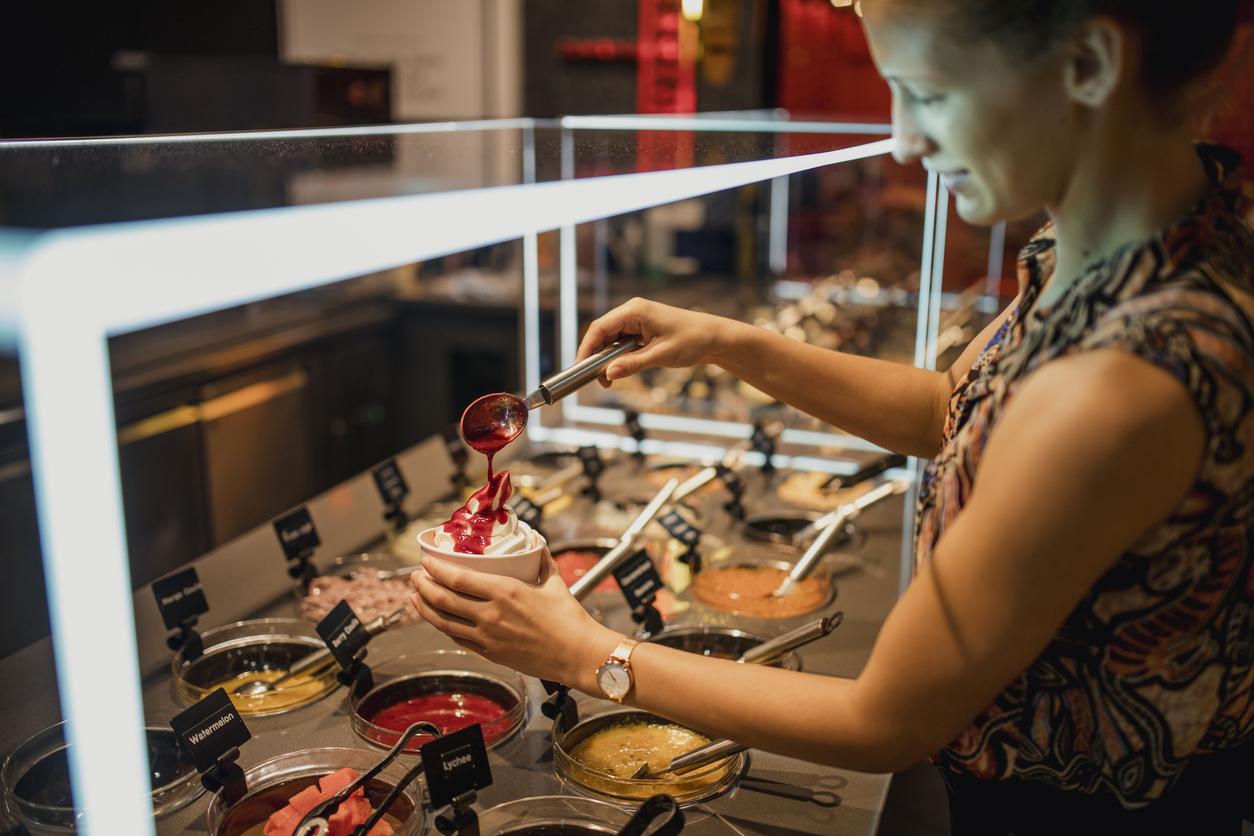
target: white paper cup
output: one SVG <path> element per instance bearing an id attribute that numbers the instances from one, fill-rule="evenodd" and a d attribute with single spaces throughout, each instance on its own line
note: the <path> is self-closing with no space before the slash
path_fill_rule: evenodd
<path id="1" fill-rule="evenodd" d="M 539 578 L 543 554 L 547 544 L 545 539 L 539 532 L 527 527 L 530 546 L 526 551 L 505 555 L 476 555 L 457 552 L 437 546 L 434 539 L 442 527 L 436 526 L 420 532 L 418 539 L 423 554 L 465 568 L 490 574 L 511 577 L 533 584 Z M 520 526 L 526 525 L 520 521 Z"/>

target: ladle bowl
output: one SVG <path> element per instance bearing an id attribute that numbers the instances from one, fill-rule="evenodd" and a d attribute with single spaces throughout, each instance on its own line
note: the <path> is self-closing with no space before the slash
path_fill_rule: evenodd
<path id="1" fill-rule="evenodd" d="M 497 452 L 518 437 L 526 427 L 529 411 L 523 400 L 515 395 L 503 392 L 485 395 L 475 400 L 464 410 L 460 424 L 461 435 L 466 444 L 477 452 L 487 455 Z"/>

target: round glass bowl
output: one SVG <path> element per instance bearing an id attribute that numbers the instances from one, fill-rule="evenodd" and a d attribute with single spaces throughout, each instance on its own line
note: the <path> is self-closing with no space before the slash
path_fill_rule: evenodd
<path id="1" fill-rule="evenodd" d="M 733 660 L 738 659 L 742 654 L 766 641 L 764 637 L 736 628 L 701 624 L 685 625 L 671 624 L 645 641 L 701 655 Z M 768 666 L 796 671 L 801 669 L 801 660 L 799 654 L 789 651 Z"/>
<path id="2" fill-rule="evenodd" d="M 831 474 L 808 472 L 794 472 L 781 480 L 777 489 L 777 496 L 786 503 L 808 509 L 823 511 L 833 510 L 865 494 L 876 486 L 875 480 L 866 480 L 846 488 L 835 490 L 823 490 L 822 485 L 831 479 Z"/>
<path id="3" fill-rule="evenodd" d="M 245 775 L 248 791 L 238 803 L 228 806 L 220 792 L 211 801 L 207 810 L 208 832 L 214 836 L 263 836 L 269 817 L 287 806 L 290 799 L 331 773 L 347 768 L 363 773 L 374 767 L 382 757 L 377 752 L 344 748 L 305 749 L 273 758 L 246 770 Z M 405 788 L 384 818 L 398 836 L 416 836 L 425 830 L 426 814 L 422 804 L 422 784 L 420 778 Z M 373 810 L 401 782 L 409 766 L 398 760 L 390 764 L 365 786 L 365 795 Z"/>
<path id="4" fill-rule="evenodd" d="M 741 528 L 745 539 L 753 542 L 768 544 L 788 553 L 801 553 L 808 546 L 817 532 L 811 532 L 811 538 L 797 545 L 793 539 L 795 535 L 805 529 L 821 516 L 818 512 L 772 511 L 749 516 Z M 850 522 L 828 547 L 827 551 L 843 548 L 856 548 L 865 541 L 865 535 Z"/>
<path id="5" fill-rule="evenodd" d="M 667 481 L 673 478 L 682 483 L 704 470 L 708 465 L 693 461 L 668 459 L 663 457 L 650 457 L 646 462 L 643 477 L 644 482 L 655 490 L 659 489 L 665 485 Z M 721 484 L 716 478 L 703 486 L 695 492 L 694 496 L 700 496 L 720 490 Z"/>
<path id="6" fill-rule="evenodd" d="M 556 562 L 563 581 L 569 586 L 585 574 L 607 553 L 616 545 L 617 541 L 611 538 L 588 538 L 571 540 L 555 543 L 550 546 L 550 552 Z M 599 593 L 616 593 L 618 589 L 617 583 L 611 575 L 602 581 L 592 592 Z"/>
<path id="7" fill-rule="evenodd" d="M 310 623 L 295 619 L 258 619 L 230 624 L 209 630 L 203 634 L 204 652 L 198 659 L 188 661 L 182 652 L 175 655 L 172 664 L 175 691 L 182 704 L 191 705 L 220 687 L 224 688 L 241 714 L 255 717 L 283 713 L 309 704 L 336 689 L 338 666 L 329 656 L 325 662 L 295 677 L 275 690 L 255 696 L 238 696 L 232 692 L 241 685 L 256 680 L 273 681 L 282 677 L 295 662 L 312 652 L 324 649 L 325 645 Z"/>
<path id="8" fill-rule="evenodd" d="M 747 753 L 742 752 L 678 775 L 669 774 L 643 779 L 629 777 L 645 759 L 662 769 L 675 757 L 710 742 L 709 738 L 643 711 L 629 710 L 610 710 L 583 720 L 567 731 L 559 718 L 553 725 L 554 763 L 559 778 L 576 790 L 620 802 L 638 802 L 658 793 L 670 794 L 682 805 L 697 803 L 726 792 L 735 784 L 748 762 Z"/>
<path id="9" fill-rule="evenodd" d="M 311 582 L 307 592 L 300 601 L 301 616 L 312 623 L 319 623 L 341 600 L 346 600 L 364 624 L 382 616 L 386 617 L 398 609 L 405 611 L 399 623 L 420 620 L 410 601 L 413 590 L 408 576 L 415 568 L 411 563 L 394 555 L 374 553 L 340 557 Z"/>
<path id="10" fill-rule="evenodd" d="M 351 727 L 364 741 L 381 748 L 391 748 L 410 725 L 420 720 L 432 722 L 446 734 L 477 723 L 481 724 L 486 745 L 491 749 L 508 741 L 527 720 L 526 684 L 518 673 L 462 650 L 437 650 L 397 655 L 371 667 L 375 686 L 364 694 L 350 696 Z M 417 735 L 406 746 L 407 751 L 417 751 L 429 738 Z"/>
<path id="11" fill-rule="evenodd" d="M 824 607 L 834 599 L 835 593 L 830 572 L 822 566 L 816 567 L 804 581 L 798 582 L 787 596 L 778 599 L 772 595 L 793 568 L 787 560 L 753 560 L 720 562 L 709 565 L 693 577 L 690 592 L 692 600 L 699 606 L 722 613 L 762 620 L 782 620 L 810 614 Z"/>
<path id="12" fill-rule="evenodd" d="M 600 834 L 617 834 L 631 819 L 632 813 L 605 801 L 575 796 L 539 796 L 507 802 L 488 809 L 478 816 L 480 836 L 596 836 Z"/>
<path id="13" fill-rule="evenodd" d="M 3 805 L 7 817 L 34 836 L 46 834 L 67 834 L 76 832 L 79 815 L 74 808 L 70 784 L 65 723 L 59 723 L 37 733 L 18 746 L 0 766 L 0 785 L 3 789 Z M 199 774 L 183 754 L 174 733 L 169 727 L 149 718 L 144 723 L 151 776 L 153 813 L 158 819 L 186 806 L 203 792 Z"/>

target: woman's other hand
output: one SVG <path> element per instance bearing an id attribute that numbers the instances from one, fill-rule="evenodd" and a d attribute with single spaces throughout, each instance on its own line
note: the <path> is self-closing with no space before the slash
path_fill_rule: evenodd
<path id="1" fill-rule="evenodd" d="M 478 653 L 492 661 L 531 676 L 587 687 L 586 681 L 597 665 L 604 661 L 622 637 L 596 622 L 570 593 L 546 549 L 540 580 L 534 584 L 459 567 L 437 559 L 423 558 L 422 569 L 410 576 L 417 594 L 412 599 L 422 617 L 461 646 Z"/>
<path id="2" fill-rule="evenodd" d="M 578 351 L 577 360 L 581 360 L 622 336 L 637 336 L 644 347 L 617 358 L 607 367 L 601 379 L 602 386 L 652 367 L 682 368 L 713 362 L 727 330 L 738 323 L 721 317 L 671 306 L 640 298 L 634 298 L 593 321 L 585 334 Z"/>

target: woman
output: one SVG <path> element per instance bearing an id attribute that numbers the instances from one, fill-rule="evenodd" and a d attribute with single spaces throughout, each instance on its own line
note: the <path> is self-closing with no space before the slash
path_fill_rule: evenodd
<path id="1" fill-rule="evenodd" d="M 1253 786 L 1249 754 L 1254 733 L 1254 374 L 1254 237 L 1238 213 L 1234 161 L 1225 150 L 1192 145 L 1193 118 L 1214 99 L 1217 71 L 1238 47 L 1232 34 L 1246 11 L 1237 0 L 1179 4 L 1138 0 L 863 0 L 866 30 L 877 65 L 893 90 L 896 157 L 939 172 L 966 221 L 981 224 L 1026 217 L 1045 207 L 1051 218 L 1020 256 L 1020 294 L 945 374 L 817 349 L 732 321 L 636 299 L 594 321 L 582 343 L 581 357 L 621 334 L 640 335 L 648 345 L 608 367 L 610 382 L 649 367 L 715 363 L 778 399 L 892 450 L 931 459 L 918 505 L 917 576 L 886 620 L 864 671 L 853 681 L 745 666 L 650 645 L 635 647 L 588 617 L 550 568 L 539 587 L 428 563 L 414 581 L 421 615 L 460 643 L 528 674 L 558 680 L 763 749 L 848 768 L 887 773 L 933 755 L 948 781 L 954 832 L 1240 832 L 1238 808 Z"/>

